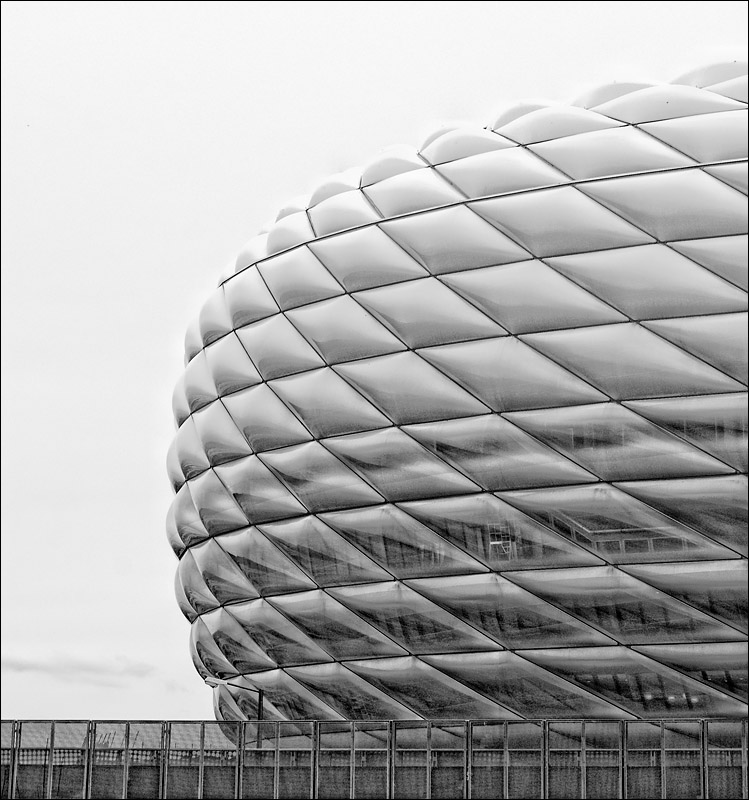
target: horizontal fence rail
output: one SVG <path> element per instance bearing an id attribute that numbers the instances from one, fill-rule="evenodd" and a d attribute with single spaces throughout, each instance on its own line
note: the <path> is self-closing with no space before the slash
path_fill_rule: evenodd
<path id="1" fill-rule="evenodd" d="M 588 798 L 599 800 L 610 798 L 747 798 L 747 720 L 723 719 L 670 719 L 642 721 L 583 720 L 279 721 L 236 722 L 2 721 L 1 798 L 256 798 Z"/>

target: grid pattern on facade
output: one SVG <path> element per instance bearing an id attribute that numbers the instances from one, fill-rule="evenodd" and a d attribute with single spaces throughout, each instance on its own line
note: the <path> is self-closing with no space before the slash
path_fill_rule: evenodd
<path id="1" fill-rule="evenodd" d="M 250 242 L 186 335 L 187 366 L 173 397 L 178 430 L 168 459 L 175 495 L 167 526 L 178 559 L 177 596 L 191 627 L 192 657 L 201 676 L 229 682 L 215 687 L 216 714 L 226 720 L 257 718 L 257 689 L 263 689 L 265 719 L 578 718 L 740 717 L 746 714 L 746 383 L 746 69 L 734 64 L 698 71 L 668 86 L 608 85 L 566 108 L 513 108 L 487 128 L 440 130 L 418 150 L 395 149 L 358 171 L 329 179 L 303 204 L 286 206 L 268 232 Z"/>
<path id="2" fill-rule="evenodd" d="M 747 798 L 747 723 L 739 720 L 668 720 L 640 721 L 585 720 L 503 721 L 496 720 L 245 722 L 50 722 L 2 721 L 1 798 L 258 798 L 477 798 L 596 798 L 703 798 L 707 800 Z"/>

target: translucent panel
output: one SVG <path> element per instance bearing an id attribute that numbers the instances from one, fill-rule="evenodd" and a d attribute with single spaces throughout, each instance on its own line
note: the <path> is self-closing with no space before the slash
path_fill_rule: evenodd
<path id="1" fill-rule="evenodd" d="M 193 502 L 203 524 L 208 532 L 212 536 L 244 527 L 248 524 L 247 519 L 221 481 L 213 470 L 209 470 L 188 483 Z M 236 464 L 243 465 L 243 461 L 233 462 L 229 470 Z"/>
<path id="2" fill-rule="evenodd" d="M 741 108 L 739 103 L 712 93 L 690 86 L 661 85 L 644 88 L 628 93 L 597 106 L 595 110 L 610 117 L 634 124 L 689 116 Z"/>
<path id="3" fill-rule="evenodd" d="M 355 169 L 350 169 L 332 175 L 325 179 L 316 187 L 308 201 L 305 205 L 311 209 L 330 198 L 338 195 L 358 188 L 360 180 L 360 178 Z"/>
<path id="4" fill-rule="evenodd" d="M 471 128 L 465 127 L 447 132 L 430 142 L 420 151 L 420 155 L 432 164 L 436 165 L 461 159 L 488 152 L 509 148 L 515 148 L 515 144 L 495 133 L 481 128 Z"/>
<path id="5" fill-rule="evenodd" d="M 573 105 L 585 108 L 591 108 L 599 105 L 637 90 L 648 87 L 653 84 L 626 82 L 614 82 L 608 84 L 598 85 L 593 88 L 588 90 L 574 101 Z"/>
<path id="6" fill-rule="evenodd" d="M 331 597 L 318 590 L 272 599 L 272 604 L 276 607 L 315 642 L 337 659 L 399 655 L 404 652 L 399 646 Z"/>
<path id="7" fill-rule="evenodd" d="M 224 403 L 235 425 L 242 433 L 254 451 L 258 452 L 310 440 L 311 435 L 267 385 L 263 384 L 224 398 Z"/>
<path id="8" fill-rule="evenodd" d="M 251 238 L 244 244 L 237 257 L 235 264 L 235 271 L 238 273 L 250 265 L 263 258 L 267 255 L 267 233 L 261 233 Z"/>
<path id="9" fill-rule="evenodd" d="M 264 534 L 274 542 L 276 546 L 305 571 L 320 586 L 388 580 L 391 576 L 368 558 L 359 550 L 348 543 L 317 518 L 308 516 L 294 521 L 259 526 Z"/>
<path id="10" fill-rule="evenodd" d="M 258 593 L 248 581 L 247 577 L 227 554 L 219 544 L 220 538 L 210 540 L 193 546 L 190 551 L 201 574 L 203 580 L 210 591 L 219 603 L 235 602 L 257 597 Z"/>
<path id="11" fill-rule="evenodd" d="M 363 190 L 367 197 L 384 217 L 390 217 L 457 202 L 464 197 L 431 169 L 423 169 L 406 172 L 386 179 L 376 184 L 368 186 Z"/>
<path id="12" fill-rule="evenodd" d="M 305 514 L 306 510 L 288 490 L 267 468 L 257 457 L 252 456 L 217 468 L 217 473 L 247 517 L 253 523 L 271 521 Z"/>
<path id="13" fill-rule="evenodd" d="M 184 381 L 185 396 L 190 410 L 192 412 L 208 404 L 217 398 L 216 388 L 208 368 L 204 351 L 201 351 L 190 361 L 185 370 Z"/>
<path id="14" fill-rule="evenodd" d="M 553 450 L 544 446 L 501 417 L 493 415 L 407 427 L 403 429 L 439 456 L 453 464 L 486 489 L 493 490 L 537 486 L 594 482 L 596 478 Z"/>
<path id="15" fill-rule="evenodd" d="M 206 454 L 197 433 L 194 418 L 191 416 L 181 425 L 176 434 L 174 442 L 175 456 L 180 470 L 186 479 L 193 478 L 208 469 L 210 465 Z"/>
<path id="16" fill-rule="evenodd" d="M 740 633 L 684 603 L 672 598 L 611 566 L 579 569 L 562 569 L 551 572 L 539 570 L 511 573 L 511 579 L 534 594 L 560 607 L 569 613 L 610 634 L 620 643 L 631 644 L 655 642 L 734 641 L 744 638 Z"/>
<path id="17" fill-rule="evenodd" d="M 314 662 L 318 663 L 329 661 L 331 657 L 265 600 L 261 599 L 242 604 L 233 604 L 226 612 L 234 617 L 251 638 L 267 656 L 280 666 Z"/>
<path id="18" fill-rule="evenodd" d="M 301 247 L 262 262 L 257 267 L 282 310 L 283 310 L 344 293 L 340 286 L 307 247 Z"/>
<path id="19" fill-rule="evenodd" d="M 279 551 L 261 532 L 254 527 L 220 537 L 218 542 L 223 550 L 239 569 L 260 595 L 273 595 L 285 592 L 297 592 L 314 587 L 313 582 L 294 564 Z"/>
<path id="20" fill-rule="evenodd" d="M 548 107 L 550 103 L 542 101 L 524 101 L 503 110 L 495 120 L 489 127 L 496 130 L 525 115 L 535 110 Z"/>
<path id="21" fill-rule="evenodd" d="M 624 316 L 539 261 L 530 261 L 522 263 L 505 265 L 446 277 L 445 282 L 484 310 L 513 333 L 519 333 L 626 321 Z"/>
<path id="22" fill-rule="evenodd" d="M 522 717 L 531 718 L 549 717 L 558 718 L 587 716 L 591 717 L 620 718 L 629 716 L 620 709 L 584 691 L 551 673 L 509 652 L 425 656 L 424 660 L 463 684 L 497 701 Z"/>
<path id="23" fill-rule="evenodd" d="M 492 702 L 414 657 L 407 657 L 398 659 L 349 662 L 347 667 L 387 694 L 422 716 L 439 719 L 505 718 L 516 719 L 516 715 Z"/>
<path id="24" fill-rule="evenodd" d="M 569 182 L 567 176 L 555 169 L 526 149 L 520 148 L 510 148 L 480 154 L 442 165 L 436 169 L 468 196 L 473 198 L 560 184 Z"/>
<path id="25" fill-rule="evenodd" d="M 182 425 L 184 421 L 190 415 L 190 410 L 185 392 L 185 386 L 184 373 L 178 379 L 173 392 L 172 399 L 172 411 L 177 425 Z"/>
<path id="26" fill-rule="evenodd" d="M 345 296 L 313 304 L 288 313 L 288 317 L 294 325 L 318 350 L 327 363 L 334 363 L 403 350 L 405 346 L 349 296 Z"/>
<path id="27" fill-rule="evenodd" d="M 256 267 L 254 266 L 242 271 L 223 284 L 226 304 L 229 311 L 234 329 L 238 328 L 272 315 L 278 312 L 278 307 Z"/>
<path id="28" fill-rule="evenodd" d="M 388 426 L 392 423 L 331 369 L 327 368 L 315 370 L 299 375 L 274 381 L 271 385 L 274 391 L 305 423 L 316 437 L 322 437 Z"/>
<path id="29" fill-rule="evenodd" d="M 336 366 L 335 370 L 360 391 L 397 424 L 466 416 L 484 413 L 489 409 L 414 353 L 404 353 L 364 360 L 349 364 Z"/>
<path id="30" fill-rule="evenodd" d="M 175 503 L 173 502 L 167 514 L 166 527 L 167 538 L 170 545 L 177 556 L 180 557 L 185 548 L 185 546 L 177 530 L 174 509 Z M 203 536 L 207 538 L 207 532 L 203 531 Z M 193 506 L 193 513 L 197 516 Z M 191 500 L 189 500 L 190 505 L 192 506 Z"/>
<path id="31" fill-rule="evenodd" d="M 747 631 L 747 563 L 745 559 L 734 559 L 729 561 L 648 565 L 632 565 L 621 568 L 626 572 L 740 630 Z"/>
<path id="32" fill-rule="evenodd" d="M 310 243 L 309 247 L 348 292 L 425 276 L 426 272 L 420 265 L 377 226 L 372 226 L 349 232 L 345 234 Z"/>
<path id="33" fill-rule="evenodd" d="M 276 667 L 276 665 L 249 637 L 233 616 L 223 609 L 217 609 L 216 611 L 203 615 L 201 619 L 210 632 L 217 646 L 226 659 L 241 673 L 252 672 Z"/>
<path id="34" fill-rule="evenodd" d="M 192 623 L 190 635 L 190 645 L 194 666 L 202 677 L 212 676 L 222 679 L 227 679 L 238 675 L 238 670 L 230 664 L 218 648 L 205 624 L 199 618 Z"/>
<path id="35" fill-rule="evenodd" d="M 494 574 L 459 577 L 433 578 L 408 581 L 408 585 L 512 650 L 540 647 L 610 645 L 615 643 L 611 639 L 516 585 Z"/>
<path id="36" fill-rule="evenodd" d="M 479 487 L 435 457 L 397 428 L 390 428 L 380 431 L 356 434 L 325 440 L 324 445 L 376 488 L 385 499 L 391 501 L 428 496 L 444 496 L 478 491 Z"/>
<path id="37" fill-rule="evenodd" d="M 660 241 L 665 241 L 689 238 L 743 233 L 747 232 L 746 199 L 740 194 L 699 169 L 666 172 L 587 183 L 580 186 L 580 190 L 655 237 Z"/>
<path id="38" fill-rule="evenodd" d="M 203 345 L 199 329 L 199 323 L 197 319 L 193 319 L 186 330 L 184 342 L 185 356 L 185 365 L 201 351 Z"/>
<path id="39" fill-rule="evenodd" d="M 355 295 L 357 301 L 385 323 L 410 347 L 419 347 L 463 340 L 505 335 L 506 331 L 434 278 L 427 279 L 360 292 Z"/>
<path id="40" fill-rule="evenodd" d="M 608 129 L 621 125 L 612 119 L 590 110 L 573 106 L 556 106 L 533 110 L 499 128 L 498 132 L 521 144 L 530 144 L 552 139 L 557 139 L 587 132 Z"/>
<path id="41" fill-rule="evenodd" d="M 747 235 L 722 237 L 671 243 L 671 247 L 747 291 Z"/>
<path id="42" fill-rule="evenodd" d="M 309 216 L 317 236 L 327 235 L 350 228 L 378 221 L 381 217 L 367 200 L 362 192 L 357 189 L 338 194 L 323 201 L 309 210 Z"/>
<path id="43" fill-rule="evenodd" d="M 643 130 L 699 162 L 713 162 L 747 157 L 747 112 L 738 110 L 674 119 L 642 125 Z"/>
<path id="44" fill-rule="evenodd" d="M 529 258 L 528 253 L 463 205 L 381 224 L 384 231 L 416 258 L 433 274 L 441 274 L 461 270 L 518 261 Z"/>
<path id="45" fill-rule="evenodd" d="M 459 574 L 486 571 L 486 567 L 468 556 L 464 552 L 430 531 L 395 506 L 385 505 L 370 509 L 339 512 L 321 515 L 324 521 L 398 578 L 414 577 L 422 575 Z"/>
<path id="46" fill-rule="evenodd" d="M 663 477 L 685 477 L 708 474 L 724 474 L 732 472 L 730 468 L 616 403 L 547 410 L 511 413 L 507 416 L 514 424 L 570 458 L 603 480 L 627 480 Z"/>
<path id="47" fill-rule="evenodd" d="M 413 717 L 413 713 L 384 692 L 379 690 L 339 664 L 309 666 L 289 669 L 289 674 L 345 717 L 349 719 L 360 720 L 405 719 Z M 350 733 L 346 738 L 344 747 L 350 747 Z M 348 791 L 344 796 L 348 797 Z"/>
<path id="48" fill-rule="evenodd" d="M 480 495 L 463 498 L 424 501 L 401 504 L 403 509 L 427 526 L 498 571 L 533 566 L 551 565 L 556 566 L 577 564 L 584 565 L 601 563 L 599 559 L 562 538 L 492 495 Z"/>
<path id="49" fill-rule="evenodd" d="M 411 146 L 401 145 L 396 145 L 388 148 L 374 157 L 364 168 L 361 175 L 361 186 L 368 186 L 396 175 L 416 169 L 421 169 L 425 167 L 424 161 L 420 158 Z"/>
<path id="50" fill-rule="evenodd" d="M 747 368 L 748 349 L 747 338 L 747 313 L 726 314 L 670 320 L 662 320 L 644 323 L 646 327 L 717 368 L 746 384 L 749 379 Z"/>
<path id="51" fill-rule="evenodd" d="M 232 322 L 225 303 L 223 286 L 219 286 L 211 295 L 202 308 L 199 315 L 199 329 L 202 342 L 204 346 L 222 337 L 232 329 Z"/>
<path id="52" fill-rule="evenodd" d="M 451 345 L 420 350 L 419 355 L 458 381 L 494 410 L 499 411 L 571 405 L 605 400 L 606 396 L 519 340 L 511 337 Z"/>
<path id="53" fill-rule="evenodd" d="M 725 62 L 714 63 L 691 70 L 672 81 L 673 84 L 681 84 L 700 87 L 708 87 L 712 90 L 712 84 L 725 81 L 741 75 L 745 75 L 747 66 L 746 62 L 734 60 Z"/>
<path id="54" fill-rule="evenodd" d="M 561 187 L 471 203 L 470 207 L 505 232 L 535 256 L 541 257 L 627 246 L 652 242 L 651 237 L 638 230 L 619 217 L 588 198 L 574 187 Z"/>
<path id="55" fill-rule="evenodd" d="M 547 260 L 552 267 L 634 319 L 679 316 L 746 310 L 747 295 L 663 244 L 560 257 Z"/>
<path id="56" fill-rule="evenodd" d="M 642 503 L 610 486 L 598 485 L 555 489 L 509 492 L 502 495 L 503 499 L 521 509 L 527 514 L 570 540 L 596 553 L 610 563 L 631 563 L 730 557 L 730 553 Z"/>
<path id="57" fill-rule="evenodd" d="M 233 421 L 226 408 L 220 400 L 196 412 L 193 416 L 197 436 L 210 464 L 214 466 L 249 455 L 251 450 L 246 441 Z"/>
<path id="58" fill-rule="evenodd" d="M 208 533 L 195 508 L 188 485 L 184 484 L 175 496 L 168 517 L 167 524 L 169 528 L 171 521 L 180 540 L 188 547 L 194 543 L 208 538 Z"/>
<path id="59" fill-rule="evenodd" d="M 206 348 L 205 353 L 207 365 L 217 393 L 221 396 L 234 392 L 261 382 L 261 378 L 251 361 L 247 353 L 234 333 L 233 332 Z"/>
<path id="60" fill-rule="evenodd" d="M 745 103 L 749 102 L 749 83 L 746 75 L 739 77 L 716 84 L 709 87 L 710 91 L 741 102 Z"/>
<path id="61" fill-rule="evenodd" d="M 194 609 L 198 615 L 217 607 L 219 603 L 208 588 L 194 559 L 190 550 L 184 553 L 180 559 L 177 572 L 177 582 L 190 606 Z"/>
<path id="62" fill-rule="evenodd" d="M 736 391 L 743 388 L 740 384 L 634 323 L 548 333 L 530 334 L 523 340 L 601 389 L 613 399 L 622 400 L 674 395 L 679 396 Z"/>
<path id="63" fill-rule="evenodd" d="M 645 401 L 631 401 L 625 404 L 644 417 L 740 470 L 747 471 L 747 399 L 745 393 L 725 395 Z"/>
<path id="64" fill-rule="evenodd" d="M 323 366 L 323 362 L 317 353 L 281 314 L 241 329 L 237 333 L 242 343 L 265 380 Z"/>
<path id="65" fill-rule="evenodd" d="M 652 481 L 621 484 L 622 489 L 673 518 L 747 556 L 746 528 L 747 524 L 747 482 L 745 476 L 723 477 L 686 479 L 669 481 Z"/>
<path id="66" fill-rule="evenodd" d="M 575 181 L 629 173 L 693 165 L 693 161 L 633 127 L 619 127 L 614 129 L 591 132 L 530 146 L 531 150 L 568 175 Z"/>
<path id="67" fill-rule="evenodd" d="M 643 646 L 635 649 L 652 659 L 668 665 L 691 677 L 708 685 L 736 696 L 746 701 L 747 697 L 747 648 L 745 643 L 712 643 L 707 644 L 667 645 Z"/>
<path id="68" fill-rule="evenodd" d="M 381 630 L 412 653 L 465 652 L 500 649 L 499 645 L 417 593 L 400 583 L 392 582 L 362 586 L 338 587 L 329 589 L 329 593 L 353 610 L 356 614 Z"/>
<path id="69" fill-rule="evenodd" d="M 263 455 L 263 459 L 297 496 L 312 513 L 348 507 L 380 503 L 382 498 L 373 490 L 317 442 L 311 442 L 306 444 L 269 453 Z"/>
<path id="70" fill-rule="evenodd" d="M 291 214 L 274 223 L 269 232 L 266 244 L 268 254 L 272 255 L 309 241 L 315 237 L 305 210 Z"/>
<path id="71" fill-rule="evenodd" d="M 282 717 L 288 720 L 314 720 L 341 719 L 340 715 L 281 669 L 252 674 L 252 681 L 246 684 L 257 692 L 258 687 L 263 690 L 265 703 L 270 703 Z M 290 744 L 296 748 L 296 759 L 303 760 L 299 750 L 307 750 L 310 745 L 298 736 L 299 731 L 296 726 L 289 726 L 289 730 L 297 732 L 297 736 L 284 735 L 287 729 L 282 729 L 278 744 L 285 750 Z M 301 764 L 307 774 L 304 781 L 305 789 L 310 784 L 309 766 Z M 283 768 L 287 769 L 292 766 L 290 758 Z"/>
<path id="72" fill-rule="evenodd" d="M 721 693 L 623 647 L 525 651 L 523 656 L 549 670 L 555 672 L 637 714 L 646 717 L 683 717 L 698 713 L 702 716 L 740 716 L 743 710 L 740 703 Z"/>
<path id="73" fill-rule="evenodd" d="M 745 160 L 742 164 L 729 164 L 704 168 L 705 172 L 717 178 L 746 195 L 749 190 L 749 171 Z"/>

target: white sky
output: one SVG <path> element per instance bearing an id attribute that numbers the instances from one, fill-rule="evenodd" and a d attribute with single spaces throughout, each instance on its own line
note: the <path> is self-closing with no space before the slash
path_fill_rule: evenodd
<path id="1" fill-rule="evenodd" d="M 460 118 L 487 125 L 502 108 L 532 97 L 568 102 L 590 87 L 615 80 L 668 81 L 699 65 L 746 57 L 747 4 L 736 2 L 9 2 L 2 3 L 2 718 L 212 719 L 211 693 L 193 669 L 188 652 L 189 625 L 177 608 L 172 586 L 176 560 L 166 542 L 163 520 L 172 498 L 163 463 L 173 432 L 170 392 L 181 371 L 184 330 L 239 249 L 289 198 L 308 192 L 328 174 L 359 164 L 391 144 L 417 144 L 438 124 Z"/>

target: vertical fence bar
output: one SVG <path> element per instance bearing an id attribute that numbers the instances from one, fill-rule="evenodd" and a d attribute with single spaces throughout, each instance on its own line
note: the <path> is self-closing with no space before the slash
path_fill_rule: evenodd
<path id="1" fill-rule="evenodd" d="M 392 800 L 395 796 L 395 779 L 394 775 L 395 769 L 395 752 L 396 742 L 395 729 L 396 722 L 392 721 L 388 721 L 387 736 L 387 796 L 388 800 Z"/>
<path id="2" fill-rule="evenodd" d="M 88 720 L 86 742 L 87 742 L 84 766 L 83 787 L 83 796 L 84 800 L 88 800 L 91 796 L 93 768 L 93 761 L 95 753 L 96 732 L 96 723 Z"/>
<path id="3" fill-rule="evenodd" d="M 746 799 L 748 795 L 747 778 L 747 761 L 748 757 L 747 752 L 748 747 L 747 736 L 747 720 L 742 721 L 742 797 Z"/>
<path id="4" fill-rule="evenodd" d="M 580 768 L 581 772 L 580 787 L 580 793 L 583 800 L 587 799 L 586 772 L 587 761 L 586 752 L 586 722 L 582 720 L 580 736 L 581 737 L 580 746 Z"/>
<path id="5" fill-rule="evenodd" d="M 619 746 L 620 750 L 619 765 L 619 796 L 622 800 L 626 800 L 627 796 L 628 778 L 628 724 L 626 720 L 619 721 Z"/>
<path id="6" fill-rule="evenodd" d="M 465 776 L 463 796 L 465 800 L 470 800 L 472 792 L 472 721 L 466 720 L 464 724 L 464 764 Z"/>
<path id="7" fill-rule="evenodd" d="M 235 800 L 239 800 L 243 795 L 244 762 L 245 740 L 245 730 L 247 722 L 238 722 L 237 749 L 238 747 L 235 771 Z"/>
<path id="8" fill-rule="evenodd" d="M 509 772 L 510 764 L 508 738 L 508 722 L 504 720 L 503 725 L 503 798 L 509 798 Z"/>
<path id="9" fill-rule="evenodd" d="M 160 762 L 159 775 L 159 798 L 166 798 L 168 795 L 167 789 L 168 775 L 168 763 L 171 740 L 171 722 L 163 722 L 161 732 Z"/>
<path id="10" fill-rule="evenodd" d="M 549 775 L 549 771 L 548 767 L 550 754 L 549 749 L 549 741 L 548 720 L 542 720 L 542 758 L 541 781 L 541 796 L 544 800 L 548 797 Z"/>
<path id="11" fill-rule="evenodd" d="M 701 788 L 701 797 L 708 800 L 709 796 L 708 765 L 708 739 L 707 720 L 700 720 L 700 766 Z"/>
<path id="12" fill-rule="evenodd" d="M 432 734 L 432 724 L 431 720 L 427 720 L 426 737 L 426 754 L 426 800 L 431 800 L 431 786 L 432 764 L 431 738 Z"/>
<path id="13" fill-rule="evenodd" d="M 51 721 L 48 755 L 48 760 L 45 787 L 45 797 L 47 800 L 51 800 L 52 794 L 53 761 L 54 751 L 55 727 L 55 721 Z"/>
<path id="14" fill-rule="evenodd" d="M 666 781 L 667 777 L 666 766 L 665 730 L 665 725 L 663 719 L 660 722 L 660 766 L 661 788 L 661 800 L 666 800 Z"/>
<path id="15" fill-rule="evenodd" d="M 122 800 L 126 800 L 128 793 L 129 771 L 129 757 L 130 735 L 130 722 L 125 722 L 125 734 L 123 756 L 124 761 L 123 768 Z"/>
<path id="16" fill-rule="evenodd" d="M 315 800 L 319 794 L 319 764 L 320 760 L 319 756 L 320 746 L 319 720 L 315 720 L 312 724 L 312 740 L 311 763 L 310 782 L 309 797 Z"/>
<path id="17" fill-rule="evenodd" d="M 278 800 L 280 783 L 280 723 L 275 720 L 274 727 L 275 731 L 274 744 L 274 766 L 273 789 L 273 796 L 274 800 Z"/>
<path id="18" fill-rule="evenodd" d="M 351 721 L 350 723 L 351 729 L 350 752 L 350 757 L 349 761 L 350 765 L 349 782 L 349 795 L 351 799 L 355 798 L 355 770 L 356 766 L 355 749 L 355 737 L 356 729 L 355 722 Z"/>
<path id="19" fill-rule="evenodd" d="M 11 738 L 11 761 L 9 775 L 9 790 L 8 795 L 11 800 L 15 800 L 17 794 L 16 790 L 18 766 L 20 743 L 21 727 L 22 723 L 17 720 L 12 721 Z"/>
<path id="20" fill-rule="evenodd" d="M 204 721 L 200 723 L 200 740 L 199 738 L 200 746 L 198 772 L 198 800 L 202 800 L 203 796 L 203 787 L 205 764 L 205 723 Z"/>

